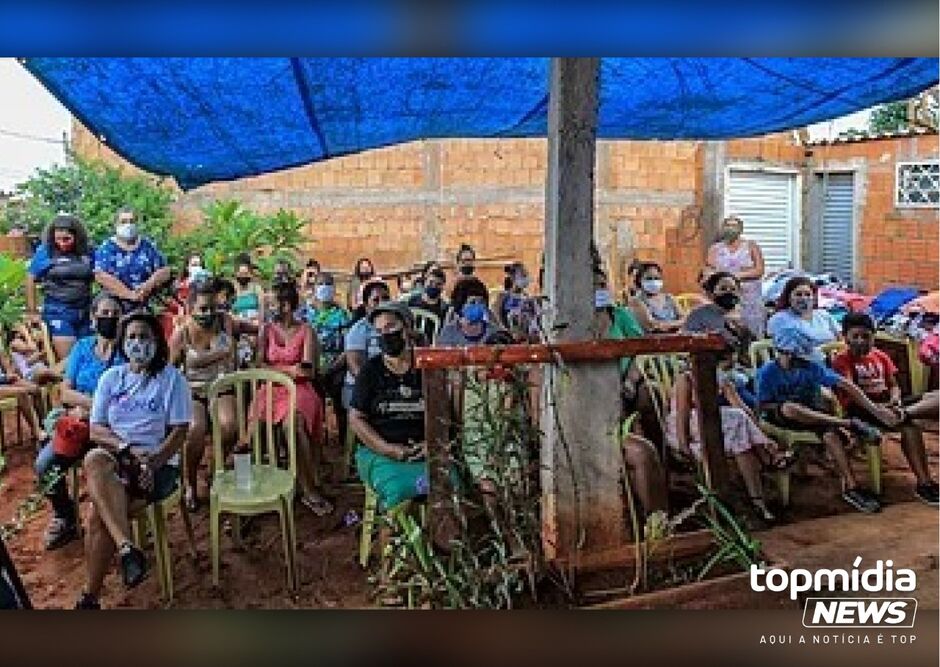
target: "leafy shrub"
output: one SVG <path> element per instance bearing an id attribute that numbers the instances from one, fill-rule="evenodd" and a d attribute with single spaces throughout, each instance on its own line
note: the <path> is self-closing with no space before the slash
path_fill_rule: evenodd
<path id="1" fill-rule="evenodd" d="M 25 281 L 27 270 L 27 261 L 0 253 L 0 328 L 6 329 L 21 320 L 25 309 Z"/>

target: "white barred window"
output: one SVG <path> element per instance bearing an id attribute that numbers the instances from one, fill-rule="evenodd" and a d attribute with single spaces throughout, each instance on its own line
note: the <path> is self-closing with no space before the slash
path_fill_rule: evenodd
<path id="1" fill-rule="evenodd" d="M 925 208 L 935 208 L 940 206 L 940 161 L 934 160 L 913 162 L 898 162 L 896 166 L 896 187 L 895 202 L 898 207 Z"/>

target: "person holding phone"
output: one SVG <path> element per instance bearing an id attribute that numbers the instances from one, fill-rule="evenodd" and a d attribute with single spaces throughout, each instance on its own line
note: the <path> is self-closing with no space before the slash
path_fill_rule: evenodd
<path id="1" fill-rule="evenodd" d="M 397 302 L 387 302 L 376 306 L 368 317 L 380 336 L 381 354 L 366 360 L 357 376 L 349 411 L 350 426 L 357 436 L 356 465 L 361 480 L 375 490 L 381 507 L 387 509 L 409 499 L 427 494 L 428 486 L 424 416 L 425 410 L 421 371 L 415 368 L 412 350 L 413 317 L 407 305 Z"/>

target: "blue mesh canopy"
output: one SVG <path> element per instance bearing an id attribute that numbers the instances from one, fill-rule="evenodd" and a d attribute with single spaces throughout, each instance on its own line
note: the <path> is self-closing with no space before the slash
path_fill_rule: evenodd
<path id="1" fill-rule="evenodd" d="M 547 123 L 549 59 L 501 58 L 348 59 L 328 58 L 32 58 L 24 65 L 91 130 L 132 163 L 154 173 L 174 176 L 182 187 L 258 174 L 372 148 L 423 138 L 545 136 Z M 600 79 L 599 137 L 606 138 L 653 139 L 712 139 L 749 136 L 801 126 L 842 115 L 879 103 L 912 96 L 938 81 L 938 60 L 930 58 L 869 59 L 603 58 Z"/>

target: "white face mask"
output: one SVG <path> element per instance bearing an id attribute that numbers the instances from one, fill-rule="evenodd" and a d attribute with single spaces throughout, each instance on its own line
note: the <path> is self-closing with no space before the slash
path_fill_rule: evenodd
<path id="1" fill-rule="evenodd" d="M 315 287 L 315 297 L 318 301 L 326 303 L 332 301 L 335 295 L 335 287 L 332 285 L 324 284 L 320 284 Z"/>
<path id="2" fill-rule="evenodd" d="M 663 281 L 660 279 L 653 279 L 651 278 L 642 280 L 641 283 L 642 289 L 649 294 L 657 294 L 663 289 Z"/>
<path id="3" fill-rule="evenodd" d="M 134 241 L 137 237 L 138 233 L 136 224 L 133 222 L 124 222 L 118 224 L 116 227 L 116 234 L 117 238 L 123 241 L 130 242 Z"/>
<path id="4" fill-rule="evenodd" d="M 606 308 L 613 305 L 613 301 L 609 290 L 605 288 L 606 289 L 599 289 L 595 290 L 595 308 Z"/>

